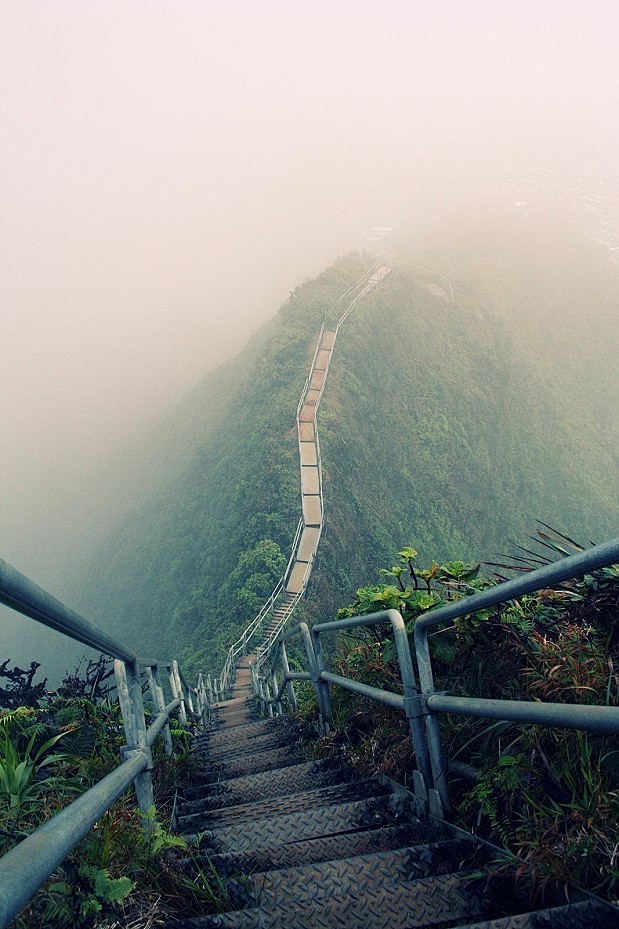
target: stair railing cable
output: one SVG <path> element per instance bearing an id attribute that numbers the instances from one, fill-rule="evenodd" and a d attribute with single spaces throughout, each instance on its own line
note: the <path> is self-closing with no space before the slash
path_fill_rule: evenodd
<path id="1" fill-rule="evenodd" d="M 172 742 L 169 727 L 170 717 L 178 711 L 182 723 L 190 718 L 202 726 L 208 721 L 209 697 L 202 675 L 195 687 L 190 686 L 175 659 L 168 662 L 139 658 L 133 649 L 99 629 L 44 590 L 0 558 L 0 603 L 72 639 L 113 657 L 117 695 L 122 715 L 126 740 L 118 767 L 0 858 L 0 928 L 7 925 L 94 824 L 112 805 L 124 790 L 133 782 L 139 809 L 146 813 L 154 806 L 151 771 L 153 766 L 151 749 L 157 737 L 162 734 L 166 755 L 172 755 Z M 155 718 L 147 727 L 142 691 L 144 673 Z M 172 700 L 166 703 L 160 673 L 161 668 L 167 670 Z M 145 818 L 145 829 L 150 829 L 149 820 Z"/>
<path id="2" fill-rule="evenodd" d="M 294 682 L 311 682 L 315 692 L 321 727 L 328 732 L 332 722 L 330 686 L 336 686 L 391 707 L 405 714 L 411 731 L 415 767 L 410 778 L 421 808 L 441 818 L 449 808 L 447 776 L 448 766 L 443 751 L 439 726 L 439 714 L 443 713 L 589 731 L 619 734 L 619 707 L 494 699 L 453 695 L 435 691 L 428 637 L 429 631 L 442 624 L 521 597 L 539 590 L 549 588 L 619 562 L 619 537 L 526 573 L 468 597 L 453 601 L 428 613 L 415 621 L 412 653 L 402 615 L 394 609 L 314 625 L 310 631 L 305 623 L 281 632 L 270 644 L 268 655 L 251 672 L 254 690 L 263 711 L 269 715 L 282 713 L 286 695 L 293 710 L 295 705 Z M 322 645 L 322 636 L 378 624 L 390 624 L 401 672 L 402 693 L 388 691 L 330 672 Z M 308 668 L 304 671 L 292 671 L 287 661 L 286 644 L 297 635 L 302 637 Z"/>

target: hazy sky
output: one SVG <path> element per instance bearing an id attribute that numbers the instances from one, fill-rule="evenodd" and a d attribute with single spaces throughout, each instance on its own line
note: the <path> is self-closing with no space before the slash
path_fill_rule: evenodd
<path id="1" fill-rule="evenodd" d="M 0 405 L 2 412 L 0 471 L 0 555 L 45 582 L 49 545 L 72 556 L 70 530 L 58 544 L 48 518 L 66 511 L 67 491 L 87 494 L 95 462 L 139 424 L 170 405 L 215 362 L 232 353 L 287 295 L 288 289 L 350 247 L 363 244 L 370 223 L 407 225 L 433 202 L 442 207 L 475 186 L 475 179 L 499 176 L 507 161 L 549 150 L 559 162 L 617 158 L 617 9 L 616 2 L 476 0 L 444 2 L 341 0 L 0 0 Z"/>

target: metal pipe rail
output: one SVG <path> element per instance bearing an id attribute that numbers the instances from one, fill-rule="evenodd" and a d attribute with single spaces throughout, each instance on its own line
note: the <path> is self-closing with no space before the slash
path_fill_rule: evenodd
<path id="1" fill-rule="evenodd" d="M 446 775 L 447 767 L 443 754 L 438 718 L 438 713 L 444 713 L 606 733 L 619 733 L 619 708 L 615 707 L 491 699 L 458 696 L 435 692 L 427 631 L 440 624 L 563 582 L 619 562 L 619 538 L 553 563 L 468 597 L 452 602 L 417 619 L 414 628 L 414 650 L 419 676 L 419 686 L 416 682 L 409 641 L 401 614 L 394 609 L 315 625 L 310 632 L 304 623 L 276 638 L 263 660 L 268 669 L 264 674 L 257 664 L 252 668 L 252 680 L 264 713 L 282 712 L 282 701 L 287 691 L 294 710 L 296 702 L 293 685 L 295 681 L 311 681 L 315 690 L 322 727 L 327 731 L 332 722 L 329 686 L 336 686 L 386 705 L 405 713 L 410 725 L 416 768 L 412 776 L 415 793 L 433 815 L 441 816 L 449 807 Z M 321 639 L 321 635 L 387 622 L 391 624 L 403 685 L 403 694 L 398 694 L 335 674 L 327 669 Z M 309 672 L 290 671 L 285 649 L 287 642 L 297 634 L 303 637 Z M 281 683 L 277 680 L 277 667 L 280 662 L 283 672 Z"/>
<path id="2" fill-rule="evenodd" d="M 169 724 L 170 716 L 178 710 L 182 721 L 186 723 L 188 710 L 193 718 L 204 723 L 208 715 L 209 700 L 201 675 L 196 688 L 190 687 L 176 661 L 161 663 L 154 659 L 139 659 L 133 650 L 97 628 L 0 558 L 0 602 L 50 628 L 113 657 L 117 694 L 121 710 L 127 745 L 121 750 L 122 761 L 117 768 L 16 846 L 0 859 L 0 929 L 12 919 L 73 848 L 133 780 L 139 808 L 146 813 L 153 805 L 151 748 L 159 734 L 163 735 L 165 752 L 170 756 L 173 750 Z M 146 675 L 152 703 L 157 713 L 150 726 L 146 727 L 142 689 L 141 671 Z M 168 669 L 173 700 L 166 705 L 159 673 L 160 666 Z"/>
<path id="3" fill-rule="evenodd" d="M 594 570 L 619 562 L 619 539 L 615 539 L 592 548 L 549 564 L 471 596 L 458 600 L 439 608 L 416 620 L 414 628 L 414 646 L 422 694 L 427 701 L 435 691 L 428 637 L 429 630 L 443 623 L 517 598 L 544 588 L 550 588 L 565 581 L 587 574 Z M 435 712 L 427 705 L 429 712 L 426 717 L 426 731 L 432 762 L 432 780 L 444 806 L 448 805 L 447 772 L 442 746 L 438 719 L 435 713 L 440 710 L 436 700 L 433 696 Z M 619 709 L 603 706 L 604 715 L 610 722 L 613 731 L 619 732 Z M 447 710 L 443 701 L 441 712 L 458 712 L 457 705 L 465 712 L 462 698 L 450 697 L 451 709 Z M 475 713 L 468 714 L 496 718 L 489 705 L 484 713 L 481 699 Z M 561 714 L 573 712 L 574 707 L 569 704 L 569 710 L 558 712 L 556 725 L 563 725 L 558 721 Z M 523 713 L 534 704 L 520 702 Z M 520 717 L 522 722 L 536 722 L 533 718 Z M 544 704 L 556 707 L 566 706 L 559 704 Z"/>
<path id="4" fill-rule="evenodd" d="M 147 753 L 137 750 L 122 764 L 85 793 L 8 852 L 0 860 L 0 927 L 4 928 L 19 912 L 41 885 L 55 870 L 100 817 L 106 812 L 129 785 L 147 768 L 149 761 Z"/>

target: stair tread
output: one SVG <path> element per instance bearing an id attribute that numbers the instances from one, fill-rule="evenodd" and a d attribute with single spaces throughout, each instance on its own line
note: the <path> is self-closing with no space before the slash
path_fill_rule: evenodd
<path id="1" fill-rule="evenodd" d="M 399 821 L 406 821 L 413 818 L 411 811 L 400 798 L 392 794 L 355 801 L 351 801 L 279 816 L 253 822 L 246 820 L 239 824 L 221 827 L 214 827 L 203 833 L 201 846 L 218 853 L 250 848 L 254 845 L 271 846 L 302 841 L 308 838 L 379 827 Z M 190 837 L 194 841 L 198 840 L 198 835 Z"/>
<path id="2" fill-rule="evenodd" d="M 217 854 L 208 857 L 219 874 L 230 877 L 239 874 L 247 874 L 267 869 L 281 869 L 319 862 L 331 861 L 339 857 L 349 857 L 375 853 L 382 850 L 398 848 L 406 845 L 423 844 L 427 841 L 427 822 L 418 821 L 375 829 L 369 829 L 335 835 L 312 837 L 302 842 L 270 847 L 256 845 L 250 849 Z M 436 824 L 437 837 L 448 837 L 452 834 L 443 826 Z M 197 861 L 201 860 L 198 852 Z"/>
<path id="3" fill-rule="evenodd" d="M 179 829 L 187 827 L 202 830 L 245 821 L 250 821 L 323 807 L 329 804 L 362 799 L 373 796 L 386 795 L 390 788 L 384 787 L 371 780 L 366 780 L 332 786 L 322 787 L 282 797 L 272 797 L 261 801 L 248 803 L 207 811 L 196 811 L 185 815 L 182 808 L 177 820 Z M 200 825 L 194 826 L 199 821 Z"/>
<path id="4" fill-rule="evenodd" d="M 368 886 L 377 889 L 382 887 L 462 870 L 465 865 L 469 868 L 480 863 L 479 846 L 471 839 L 457 838 L 387 850 L 374 853 L 287 868 L 253 873 L 242 881 L 242 887 L 248 898 L 254 897 L 254 905 L 261 905 L 264 901 L 278 897 L 291 897 L 297 902 L 301 899 L 316 899 L 331 895 L 335 887 L 338 893 L 356 893 Z"/>
<path id="5" fill-rule="evenodd" d="M 367 888 L 354 894 L 342 893 L 318 900 L 285 901 L 281 902 L 269 901 L 260 906 L 219 914 L 215 917 L 199 917 L 183 921 L 183 925 L 197 929 L 282 929 L 321 929 L 325 927 L 343 929 L 416 929 L 424 929 L 456 919 L 485 916 L 483 898 L 473 887 L 465 874 L 451 874 L 400 883 L 392 887 Z"/>
<path id="6" fill-rule="evenodd" d="M 619 924 L 619 907 L 601 900 L 586 900 L 555 907 L 545 908 L 525 913 L 500 917 L 473 923 L 460 924 L 453 929 L 543 929 L 593 929 L 616 929 Z"/>
<path id="7" fill-rule="evenodd" d="M 194 797 L 195 788 L 191 789 L 191 799 L 186 788 L 182 793 L 181 804 L 187 802 L 192 805 L 215 809 L 250 802 L 254 799 L 261 799 L 267 794 L 271 796 L 284 796 L 308 789 L 346 782 L 353 776 L 345 767 L 332 763 L 331 758 L 320 761 L 302 762 L 297 765 L 284 768 L 285 775 L 278 769 L 217 782 L 201 788 L 201 793 L 209 792 L 207 796 Z"/>

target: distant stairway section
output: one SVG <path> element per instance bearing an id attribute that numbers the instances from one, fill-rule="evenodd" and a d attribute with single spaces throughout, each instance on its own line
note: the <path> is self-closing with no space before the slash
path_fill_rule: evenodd
<path id="1" fill-rule="evenodd" d="M 391 271 L 391 260 L 383 259 L 375 263 L 358 282 L 341 296 L 337 304 L 345 308 L 337 323 L 328 327 L 323 322 L 317 342 L 308 377 L 305 383 L 297 409 L 297 428 L 300 466 L 302 513 L 301 526 L 284 581 L 284 595 L 264 627 L 264 634 L 257 652 L 258 664 L 280 631 L 288 621 L 307 586 L 323 529 L 324 510 L 320 446 L 317 427 L 317 412 L 325 388 L 339 329 L 359 300 L 377 285 Z"/>
<path id="2" fill-rule="evenodd" d="M 322 533 L 324 512 L 320 447 L 317 429 L 317 412 L 324 391 L 338 333 L 341 327 L 358 302 L 389 274 L 394 260 L 390 257 L 383 257 L 374 262 L 357 281 L 340 296 L 336 308 L 340 313 L 337 323 L 321 327 L 308 377 L 303 388 L 297 410 L 297 428 L 299 452 L 302 514 L 297 529 L 288 566 L 268 600 L 257 615 L 248 625 L 240 638 L 230 649 L 220 677 L 211 683 L 219 696 L 225 694 L 231 682 L 236 661 L 241 654 L 247 654 L 250 644 L 259 646 L 256 651 L 258 664 L 280 631 L 288 621 L 307 586 Z"/>

